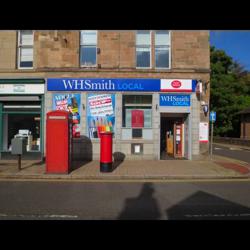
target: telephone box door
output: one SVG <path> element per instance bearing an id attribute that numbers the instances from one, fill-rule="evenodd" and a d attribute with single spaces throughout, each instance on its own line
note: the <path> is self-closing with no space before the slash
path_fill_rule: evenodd
<path id="1" fill-rule="evenodd" d="M 59 111 L 54 111 L 47 113 L 46 130 L 46 173 L 67 173 L 69 172 L 71 157 L 71 147 L 72 147 L 71 143 L 70 122 L 70 117 L 68 111 L 61 111 L 57 110 Z"/>

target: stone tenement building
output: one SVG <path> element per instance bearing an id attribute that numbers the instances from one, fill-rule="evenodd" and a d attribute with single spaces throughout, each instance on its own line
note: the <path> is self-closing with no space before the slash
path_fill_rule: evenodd
<path id="1" fill-rule="evenodd" d="M 100 149 L 100 131 L 113 131 L 113 151 L 127 160 L 132 159 L 166 159 L 173 158 L 200 159 L 207 156 L 209 147 L 208 142 L 209 115 L 210 75 L 209 31 L 143 30 L 87 30 L 71 31 L 53 30 L 47 31 L 33 30 L 24 30 L 18 31 L 0 31 L 0 140 L 1 158 L 8 157 L 11 149 L 11 139 L 20 136 L 27 138 L 27 155 L 46 157 L 46 113 L 52 110 L 64 109 L 73 113 L 73 137 L 74 159 L 99 159 Z"/>

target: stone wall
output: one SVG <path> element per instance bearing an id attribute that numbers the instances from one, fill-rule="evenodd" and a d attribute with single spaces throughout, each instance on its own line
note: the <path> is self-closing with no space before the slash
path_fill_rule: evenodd
<path id="1" fill-rule="evenodd" d="M 3 69 L 14 69 L 16 68 L 17 52 L 17 32 L 15 31 L 0 31 L 0 70 Z"/>
<path id="2" fill-rule="evenodd" d="M 54 68 L 75 67 L 79 67 L 79 31 L 54 31 L 36 31 L 34 34 L 34 68 Z"/>

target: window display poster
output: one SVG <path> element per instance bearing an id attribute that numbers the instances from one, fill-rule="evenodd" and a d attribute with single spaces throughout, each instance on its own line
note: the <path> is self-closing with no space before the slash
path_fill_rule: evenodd
<path id="1" fill-rule="evenodd" d="M 133 128 L 138 127 L 142 127 L 143 129 L 144 125 L 144 111 L 142 110 L 132 110 L 131 113 L 131 127 Z"/>
<path id="2" fill-rule="evenodd" d="M 100 138 L 100 132 L 113 132 L 114 134 L 115 120 L 115 94 L 88 94 L 87 97 L 87 123 L 89 138 Z"/>
<path id="3" fill-rule="evenodd" d="M 150 109 L 138 109 L 141 110 L 143 113 L 143 118 L 141 113 L 141 119 L 140 117 L 139 119 L 141 123 L 138 127 L 151 128 L 152 126 L 151 121 L 152 115 L 152 110 Z M 130 128 L 131 127 L 136 127 L 135 123 L 139 124 L 135 120 L 139 118 L 134 118 L 136 113 L 134 113 L 133 125 L 132 122 L 132 113 L 133 109 L 126 109 L 126 115 L 125 126 Z"/>
<path id="4" fill-rule="evenodd" d="M 208 129 L 209 127 L 207 122 L 201 122 L 199 128 L 199 141 L 202 143 L 208 143 Z"/>
<path id="5" fill-rule="evenodd" d="M 80 137 L 80 114 L 81 96 L 82 95 L 73 93 L 74 94 L 53 94 L 53 110 L 63 110 L 68 111 L 72 113 L 73 123 L 73 137 Z"/>

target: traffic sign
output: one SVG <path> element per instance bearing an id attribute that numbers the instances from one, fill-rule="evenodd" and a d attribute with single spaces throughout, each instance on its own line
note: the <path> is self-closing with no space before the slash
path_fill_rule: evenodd
<path id="1" fill-rule="evenodd" d="M 215 122 L 216 120 L 216 112 L 212 111 L 210 113 L 210 120 L 211 122 Z"/>

